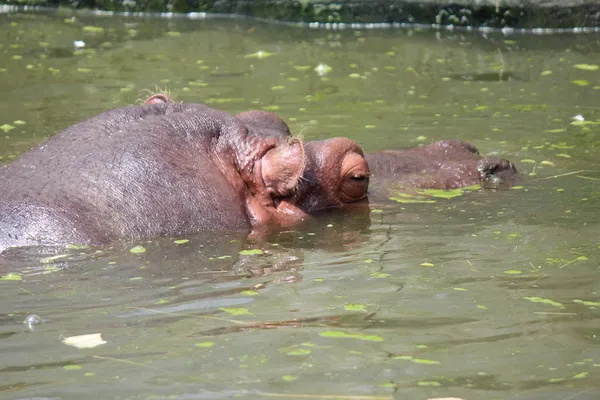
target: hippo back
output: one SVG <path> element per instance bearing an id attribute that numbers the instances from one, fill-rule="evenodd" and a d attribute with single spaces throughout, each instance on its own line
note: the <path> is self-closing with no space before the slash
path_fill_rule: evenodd
<path id="1" fill-rule="evenodd" d="M 214 229 L 229 230 L 246 230 L 249 224 L 239 193 L 231 186 L 218 164 L 225 161 L 214 155 L 219 135 L 239 129 L 239 122 L 229 115 L 201 105 L 152 104 L 112 110 L 70 127 L 26 153 L 0 171 L 0 251 L 11 246 L 70 243 L 108 243 L 115 240 L 163 235 L 179 235 Z"/>

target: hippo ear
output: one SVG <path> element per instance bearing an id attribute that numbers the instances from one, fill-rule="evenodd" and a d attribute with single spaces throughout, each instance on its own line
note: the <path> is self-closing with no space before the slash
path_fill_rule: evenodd
<path id="1" fill-rule="evenodd" d="M 165 94 L 162 94 L 158 93 L 160 94 L 155 94 L 149 97 L 144 103 L 145 104 L 155 104 L 170 103 L 171 101 L 169 97 Z"/>
<path id="2" fill-rule="evenodd" d="M 261 170 L 262 178 L 268 190 L 272 196 L 281 197 L 286 197 L 292 195 L 303 173 L 305 165 L 305 155 L 303 143 L 297 139 L 293 139 L 289 141 L 282 140 L 279 144 L 267 152 L 263 157 L 261 161 L 262 166 Z"/>

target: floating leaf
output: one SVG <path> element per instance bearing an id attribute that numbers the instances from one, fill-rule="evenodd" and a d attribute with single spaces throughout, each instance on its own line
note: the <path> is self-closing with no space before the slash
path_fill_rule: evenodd
<path id="1" fill-rule="evenodd" d="M 208 341 L 204 342 L 200 342 L 195 344 L 194 346 L 197 347 L 202 348 L 206 348 L 214 346 L 214 342 Z"/>
<path id="2" fill-rule="evenodd" d="M 419 203 L 428 204 L 436 203 L 436 200 L 426 200 L 414 199 L 404 198 L 394 197 L 390 197 L 389 199 L 396 202 L 406 204 L 415 204 Z"/>
<path id="3" fill-rule="evenodd" d="M 241 255 L 259 255 L 264 253 L 263 250 L 259 249 L 251 249 L 247 250 L 243 250 L 238 253 Z"/>
<path id="4" fill-rule="evenodd" d="M 362 304 L 345 304 L 344 308 L 348 311 L 367 311 L 367 309 L 366 305 Z"/>
<path id="5" fill-rule="evenodd" d="M 566 129 L 564 128 L 558 128 L 556 129 L 544 130 L 544 132 L 551 133 L 559 133 L 566 132 Z"/>
<path id="6" fill-rule="evenodd" d="M 4 131 L 6 133 L 15 128 L 14 126 L 7 124 L 2 124 L 4 125 L 0 125 L 0 130 Z"/>
<path id="7" fill-rule="evenodd" d="M 181 239 L 177 240 L 174 240 L 174 243 L 177 244 L 184 244 L 189 243 L 189 240 L 187 239 Z"/>
<path id="8" fill-rule="evenodd" d="M 372 277 L 377 278 L 386 278 L 390 276 L 390 274 L 379 272 L 373 272 L 369 275 Z"/>
<path id="9" fill-rule="evenodd" d="M 104 28 L 96 26 L 84 26 L 83 29 L 84 32 L 95 33 L 100 33 L 104 32 Z"/>
<path id="10" fill-rule="evenodd" d="M 590 71 L 597 71 L 600 67 L 599 65 L 591 64 L 577 64 L 573 67 L 581 70 Z"/>
<path id="11" fill-rule="evenodd" d="M 503 271 L 504 274 L 515 275 L 519 275 L 523 273 L 523 272 L 519 270 L 511 269 L 512 270 L 507 270 Z"/>
<path id="12" fill-rule="evenodd" d="M 420 264 L 420 266 L 427 267 L 432 267 L 435 265 L 433 264 L 428 262 L 424 262 Z"/>
<path id="13" fill-rule="evenodd" d="M 301 349 L 295 349 L 290 351 L 285 354 L 289 355 L 294 356 L 308 355 L 312 353 L 313 352 L 309 349 L 305 349 L 299 348 Z"/>
<path id="14" fill-rule="evenodd" d="M 147 249 L 140 245 L 137 245 L 130 249 L 129 251 L 134 254 L 138 254 L 145 253 Z"/>
<path id="15" fill-rule="evenodd" d="M 222 307 L 218 309 L 225 312 L 226 312 L 232 315 L 238 316 L 247 315 L 251 315 L 247 308 L 234 308 Z"/>
<path id="16" fill-rule="evenodd" d="M 243 290 L 245 291 L 241 291 L 240 294 L 250 296 L 258 295 L 259 293 L 259 292 L 252 290 Z"/>
<path id="17" fill-rule="evenodd" d="M 573 84 L 584 87 L 589 85 L 589 81 L 585 80 L 574 80 L 570 82 L 574 83 Z"/>
<path id="18" fill-rule="evenodd" d="M 572 377 L 572 379 L 581 379 L 585 378 L 590 374 L 587 372 L 582 372 L 578 374 L 577 374 Z"/>
<path id="19" fill-rule="evenodd" d="M 320 333 L 320 336 L 330 338 L 348 338 L 361 340 L 368 341 L 373 341 L 380 342 L 384 340 L 381 336 L 375 335 L 368 335 L 349 333 L 344 332 L 340 331 L 325 331 Z"/>
<path id="20" fill-rule="evenodd" d="M 62 367 L 64 368 L 63 369 L 68 371 L 75 370 L 81 370 L 82 368 L 82 366 L 78 365 L 66 365 Z"/>
<path id="21" fill-rule="evenodd" d="M 422 359 L 418 359 L 414 358 L 410 361 L 419 364 L 423 364 L 432 365 L 441 364 L 441 362 L 434 360 Z"/>
<path id="22" fill-rule="evenodd" d="M 461 196 L 464 194 L 464 190 L 460 189 L 445 190 L 433 189 L 426 189 L 422 191 L 419 191 L 419 193 L 428 196 L 448 199 Z"/>
<path id="23" fill-rule="evenodd" d="M 420 381 L 416 383 L 420 386 L 423 386 L 438 387 L 442 385 L 439 382 L 435 381 Z"/>
<path id="24" fill-rule="evenodd" d="M 523 298 L 532 302 L 539 303 L 549 304 L 550 305 L 561 308 L 564 308 L 564 305 L 562 303 L 554 301 L 549 299 L 537 297 L 523 297 Z"/>
<path id="25" fill-rule="evenodd" d="M 14 273 L 9 273 L 0 277 L 0 281 L 20 281 L 22 280 L 22 276 L 20 274 Z"/>
<path id="26" fill-rule="evenodd" d="M 93 333 L 95 334 L 90 334 L 74 336 L 68 337 L 62 340 L 63 343 L 80 349 L 87 348 L 92 348 L 108 343 L 102 338 L 100 333 Z"/>
<path id="27" fill-rule="evenodd" d="M 271 53 L 263 51 L 258 51 L 258 52 L 246 55 L 245 58 L 251 58 L 264 59 L 270 57 L 274 55 L 274 53 Z"/>
<path id="28" fill-rule="evenodd" d="M 595 307 L 600 306 L 600 302 L 589 301 L 579 300 L 581 299 L 577 299 L 573 300 L 574 303 L 578 303 L 587 306 Z"/>
<path id="29" fill-rule="evenodd" d="M 298 379 L 298 377 L 296 376 L 288 375 L 284 375 L 283 377 L 282 375 L 282 380 L 287 381 L 294 381 Z"/>
<path id="30" fill-rule="evenodd" d="M 307 71 L 311 69 L 311 66 L 309 65 L 296 65 L 292 67 L 298 71 Z"/>

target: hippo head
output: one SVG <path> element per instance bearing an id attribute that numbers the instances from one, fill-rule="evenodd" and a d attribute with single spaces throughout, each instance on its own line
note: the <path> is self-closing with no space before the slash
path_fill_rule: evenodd
<path id="1" fill-rule="evenodd" d="M 290 191 L 288 186 L 283 190 L 269 190 L 274 207 L 279 210 L 279 222 L 289 226 L 309 217 L 314 212 L 329 208 L 338 208 L 366 197 L 369 183 L 369 168 L 361 148 L 352 140 L 342 137 L 304 143 L 305 162 L 302 173 L 295 187 Z M 254 136 L 285 139 L 293 143 L 300 140 L 291 138 L 289 128 L 281 118 L 275 114 L 263 111 L 248 111 L 235 115 Z M 288 163 L 290 169 L 295 163 L 290 153 L 283 147 L 274 152 L 272 157 L 262 163 L 275 171 L 279 163 Z M 271 180 L 264 180 L 267 188 L 274 188 L 272 182 L 282 177 L 274 175 Z M 281 212 L 287 216 L 282 221 Z"/>
<path id="2" fill-rule="evenodd" d="M 304 143 L 304 158 L 303 168 L 299 168 L 300 157 L 299 146 L 301 142 L 292 138 L 290 145 L 280 145 L 266 153 L 262 160 L 258 161 L 254 170 L 261 182 L 259 190 L 253 190 L 254 196 L 250 197 L 246 207 L 251 218 L 254 232 L 259 231 L 266 225 L 273 225 L 281 227 L 293 227 L 306 220 L 311 219 L 311 215 L 319 211 L 332 208 L 339 208 L 366 198 L 369 182 L 369 168 L 361 149 L 354 141 L 344 138 L 334 138 L 325 140 Z"/>

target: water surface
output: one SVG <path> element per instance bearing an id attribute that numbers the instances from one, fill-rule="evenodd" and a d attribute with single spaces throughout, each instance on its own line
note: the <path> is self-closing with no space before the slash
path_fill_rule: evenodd
<path id="1" fill-rule="evenodd" d="M 334 214 L 302 230 L 284 232 L 263 243 L 248 242 L 243 235 L 206 235 L 125 243 L 108 248 L 70 250 L 69 257 L 55 258 L 17 254 L 0 268 L 0 369 L 2 398 L 124 398 L 345 398 L 586 399 L 600 399 L 600 298 L 598 282 L 600 248 L 600 169 L 598 164 L 600 69 L 599 36 L 514 36 L 440 33 L 413 30 L 329 32 L 272 26 L 248 21 L 199 21 L 36 14 L 0 14 L 0 162 L 8 162 L 42 139 L 74 123 L 108 109 L 140 102 L 151 91 L 168 89 L 179 102 L 203 102 L 233 113 L 255 108 L 275 111 L 308 140 L 344 135 L 357 141 L 368 151 L 413 146 L 449 138 L 471 141 L 484 153 L 513 159 L 522 174 L 520 183 L 511 190 L 467 192 L 462 196 L 426 204 L 374 204 L 370 215 Z M 62 343 L 63 338 L 99 332 L 106 343 L 86 350 Z M 44 323 L 30 326 L 21 322 L 30 314 L 38 314 Z M 146 252 L 130 252 L 141 245 Z"/>

